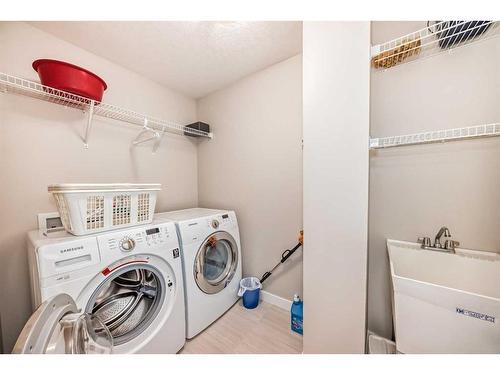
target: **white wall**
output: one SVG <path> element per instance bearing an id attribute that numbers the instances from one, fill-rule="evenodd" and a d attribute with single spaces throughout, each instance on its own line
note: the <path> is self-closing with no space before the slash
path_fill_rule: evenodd
<path id="1" fill-rule="evenodd" d="M 500 137 L 443 144 L 434 144 L 375 151 L 371 153 L 370 168 L 369 296 L 368 307 L 368 328 L 388 338 L 392 337 L 392 324 L 390 278 L 385 238 L 413 241 L 423 235 L 433 237 L 442 225 L 448 226 L 453 237 L 465 247 L 500 252 L 500 193 Z M 446 53 L 372 74 L 371 81 L 371 136 L 379 137 L 483 124 L 500 121 L 500 45 L 498 37 Z M 426 21 L 414 22 L 374 22 L 372 28 L 372 43 L 377 44 L 425 27 Z"/>
<path id="2" fill-rule="evenodd" d="M 141 128 L 110 121 L 95 120 L 88 150 L 84 150 L 81 137 L 86 119 L 81 112 L 19 96 L 0 94 L 0 260 L 0 312 L 5 350 L 10 351 L 20 331 L 30 314 L 29 287 L 25 241 L 27 231 L 36 228 L 36 213 L 56 211 L 53 199 L 47 192 L 47 185 L 53 183 L 76 182 L 158 182 L 163 184 L 163 190 L 159 195 L 157 211 L 197 206 L 197 151 L 195 140 L 168 134 L 157 153 L 152 155 L 150 145 L 134 148 L 129 145 Z M 184 124 L 196 121 L 196 105 L 195 101 L 162 87 L 123 68 L 23 23 L 1 22 L 0 27 L 0 71 L 33 80 L 39 80 L 30 65 L 36 58 L 54 58 L 72 62 L 97 73 L 109 84 L 104 101 Z"/>
<path id="3" fill-rule="evenodd" d="M 198 117 L 213 125 L 216 130 L 214 140 L 199 144 L 198 156 L 199 174 L 199 204 L 204 207 L 235 209 L 238 218 L 242 245 L 243 275 L 259 277 L 279 261 L 282 251 L 297 244 L 298 231 L 302 228 L 302 56 L 298 55 L 247 77 L 198 101 Z M 302 254 L 300 249 L 265 282 L 264 289 L 283 298 L 291 299 L 294 293 L 302 294 Z"/>
<path id="4" fill-rule="evenodd" d="M 368 187 L 369 83 L 370 22 L 305 22 L 303 34 L 304 165 L 304 226 L 305 236 L 304 259 L 304 353 L 365 353 L 365 318 L 367 251 Z"/>

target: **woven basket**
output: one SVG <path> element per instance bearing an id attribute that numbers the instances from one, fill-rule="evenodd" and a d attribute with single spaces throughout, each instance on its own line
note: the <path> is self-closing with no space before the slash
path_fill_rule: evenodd
<path id="1" fill-rule="evenodd" d="M 376 56 L 372 58 L 372 64 L 374 68 L 389 68 L 394 66 L 402 62 L 408 58 L 414 56 L 418 55 L 421 51 L 421 39 L 416 39 L 412 40 L 403 41 L 402 44 L 392 49 L 382 52 Z"/>

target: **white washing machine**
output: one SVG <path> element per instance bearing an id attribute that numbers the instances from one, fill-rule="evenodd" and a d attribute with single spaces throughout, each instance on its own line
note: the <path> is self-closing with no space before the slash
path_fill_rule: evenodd
<path id="1" fill-rule="evenodd" d="M 227 311 L 238 299 L 237 293 L 242 275 L 240 238 L 236 214 L 232 211 L 195 208 L 156 214 L 157 218 L 168 219 L 176 222 L 183 258 L 186 310 L 186 337 L 191 339 L 207 327 Z"/>
<path id="2" fill-rule="evenodd" d="M 185 308 L 182 263 L 175 223 L 155 219 L 151 224 L 86 236 L 74 236 L 64 232 L 45 235 L 42 231 L 29 232 L 29 260 L 31 276 L 33 309 L 38 308 L 26 325 L 18 339 L 14 352 L 52 353 L 57 352 L 79 352 L 91 335 L 109 332 L 112 337 L 112 353 L 177 353 L 185 344 Z M 70 330 L 74 334 L 68 335 L 67 325 L 86 323 L 84 318 L 78 320 L 77 316 L 85 313 L 89 328 L 94 325 L 95 330 Z"/>

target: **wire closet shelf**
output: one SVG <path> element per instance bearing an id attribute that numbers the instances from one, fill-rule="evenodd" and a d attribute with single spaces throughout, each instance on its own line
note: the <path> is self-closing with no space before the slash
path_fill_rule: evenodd
<path id="1" fill-rule="evenodd" d="M 479 125 L 468 127 L 432 131 L 412 134 L 370 139 L 369 146 L 370 149 L 377 149 L 430 143 L 435 143 L 477 138 L 500 136 L 500 123 L 492 123 L 490 124 Z"/>
<path id="2" fill-rule="evenodd" d="M 429 57 L 456 49 L 471 44 L 489 39 L 500 35 L 500 22 L 496 21 L 439 21 L 417 31 L 378 45 L 372 46 L 371 52 L 372 62 L 372 67 L 381 71 L 395 66 Z"/>
<path id="3" fill-rule="evenodd" d="M 110 119 L 116 120 L 139 126 L 149 130 L 166 131 L 184 135 L 191 135 L 208 138 L 212 138 L 212 133 L 207 132 L 200 130 L 186 127 L 182 125 L 148 116 L 137 112 L 102 102 L 99 102 L 64 91 L 49 87 L 36 82 L 17 77 L 0 72 L 0 90 L 4 92 L 22 95 L 84 111 L 88 113 L 88 119 L 85 137 L 85 143 L 87 143 L 92 119 L 95 115 Z"/>

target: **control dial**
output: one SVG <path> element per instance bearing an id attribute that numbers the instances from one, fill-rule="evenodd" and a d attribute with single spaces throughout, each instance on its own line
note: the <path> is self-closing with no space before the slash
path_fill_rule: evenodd
<path id="1" fill-rule="evenodd" d="M 136 244 L 134 239 L 133 239 L 129 237 L 125 237 L 120 241 L 119 245 L 121 250 L 127 252 L 132 251 L 135 247 Z"/>
<path id="2" fill-rule="evenodd" d="M 219 221 L 214 219 L 211 224 L 214 229 L 217 229 L 219 226 Z"/>

